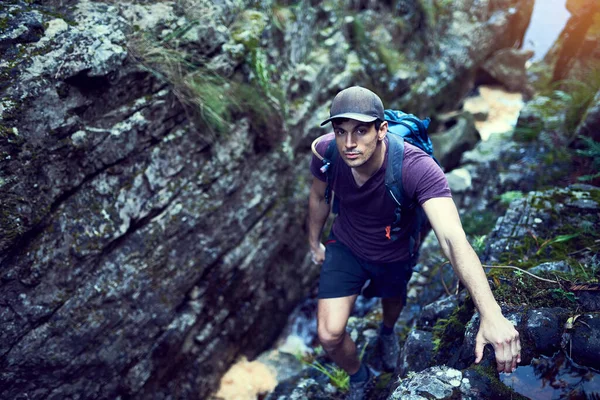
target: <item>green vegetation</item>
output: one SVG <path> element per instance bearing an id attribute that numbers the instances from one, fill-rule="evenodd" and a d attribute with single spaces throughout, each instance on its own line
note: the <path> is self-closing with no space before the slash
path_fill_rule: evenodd
<path id="1" fill-rule="evenodd" d="M 436 26 L 440 21 L 443 17 L 447 17 L 451 15 L 452 11 L 452 0 L 419 0 L 418 2 L 421 9 L 427 25 L 430 29 Z"/>
<path id="2" fill-rule="evenodd" d="M 482 255 L 484 251 L 486 246 L 485 240 L 486 240 L 487 235 L 476 235 L 471 242 L 473 248 L 478 255 Z"/>
<path id="3" fill-rule="evenodd" d="M 506 205 L 508 205 L 514 200 L 523 198 L 524 194 L 520 191 L 509 191 L 500 195 L 499 198 L 500 202 Z"/>
<path id="4" fill-rule="evenodd" d="M 527 143 L 532 142 L 538 139 L 540 134 L 544 128 L 544 123 L 535 123 L 525 126 L 517 126 L 514 130 L 513 135 L 513 139 L 518 142 Z"/>
<path id="5" fill-rule="evenodd" d="M 0 31 L 4 31 L 8 28 L 8 24 L 10 20 L 10 18 L 8 17 L 3 17 L 5 18 L 0 18 Z"/>
<path id="6" fill-rule="evenodd" d="M 583 69 L 572 78 L 551 83 L 551 70 L 542 63 L 535 64 L 533 68 L 540 77 L 536 83 L 536 89 L 540 95 L 529 106 L 538 117 L 533 119 L 526 123 L 520 122 L 514 131 L 513 139 L 520 142 L 531 142 L 537 140 L 543 132 L 546 136 L 550 134 L 555 135 L 552 139 L 554 148 L 556 146 L 556 139 L 564 143 L 560 147 L 566 146 L 575 139 L 576 129 L 600 88 L 600 63 L 596 62 L 589 65 Z M 562 153 L 569 155 L 563 148 Z"/>
<path id="7" fill-rule="evenodd" d="M 595 64 L 584 71 L 581 76 L 580 80 L 566 80 L 557 83 L 569 93 L 569 106 L 566 112 L 565 119 L 565 127 L 566 133 L 572 137 L 582 117 L 592 102 L 596 94 L 600 89 L 600 64 Z"/>
<path id="8" fill-rule="evenodd" d="M 547 88 L 541 89 L 541 94 L 549 97 L 553 103 L 551 107 L 540 107 L 539 110 L 545 121 L 554 121 L 557 112 L 564 113 L 564 120 L 560 126 L 548 126 L 547 122 L 543 129 L 558 129 L 570 140 L 574 139 L 574 134 L 581 119 L 592 102 L 596 94 L 600 89 L 600 63 L 596 62 L 588 66 L 578 73 L 575 78 L 558 81 L 548 85 Z"/>
<path id="9" fill-rule="evenodd" d="M 349 388 L 349 375 L 342 369 L 334 364 L 326 365 L 323 364 L 317 360 L 313 360 L 307 359 L 301 355 L 296 355 L 296 357 L 300 362 L 313 368 L 328 377 L 333 385 L 345 393 Z M 365 343 L 358 358 L 362 361 L 366 350 L 367 344 Z M 319 347 L 320 350 L 318 354 L 322 353 L 322 348 Z"/>
<path id="10" fill-rule="evenodd" d="M 274 121 L 282 122 L 282 116 L 285 112 L 284 94 L 273 81 L 271 74 L 273 68 L 268 63 L 266 54 L 258 47 L 259 43 L 258 38 L 265 24 L 255 23 L 262 20 L 261 13 L 248 11 L 242 14 L 242 20 L 254 21 L 256 30 L 242 30 L 242 22 L 234 22 L 234 27 L 240 28 L 233 33 L 233 37 L 248 49 L 246 61 L 252 72 L 249 83 L 223 76 L 208 65 L 209 60 L 203 56 L 191 51 L 180 45 L 180 40 L 199 24 L 200 20 L 193 20 L 175 30 L 159 40 L 144 32 L 138 32 L 129 41 L 130 53 L 153 74 L 172 85 L 174 93 L 182 103 L 186 105 L 208 131 L 213 140 L 220 135 L 226 135 L 232 127 L 231 122 L 241 115 L 250 117 L 251 127 L 259 130 L 280 129 L 281 126 L 274 127 Z"/>
<path id="11" fill-rule="evenodd" d="M 310 366 L 328 377 L 333 385 L 342 391 L 347 391 L 349 388 L 349 376 L 344 370 L 339 367 L 335 365 L 330 365 L 327 367 L 315 360 Z"/>
<path id="12" fill-rule="evenodd" d="M 550 290 L 551 293 L 554 298 L 560 300 L 565 299 L 573 303 L 576 303 L 577 299 L 577 298 L 573 292 L 571 292 L 567 291 L 562 288 L 555 288 Z"/>
<path id="13" fill-rule="evenodd" d="M 495 212 L 490 210 L 485 210 L 480 212 L 473 212 L 466 215 L 461 218 L 462 222 L 463 228 L 466 234 L 470 236 L 479 236 L 488 234 L 494 227 L 497 219 L 499 215 Z"/>
<path id="14" fill-rule="evenodd" d="M 433 327 L 432 331 L 433 335 L 434 351 L 434 358 L 437 364 L 445 364 L 450 357 L 452 350 L 462 343 L 466 329 L 466 325 L 474 315 L 475 307 L 469 295 L 461 306 L 456 308 L 450 317 L 446 319 L 439 319 Z"/>
<path id="15" fill-rule="evenodd" d="M 363 48 L 367 46 L 368 41 L 364 24 L 358 17 L 357 17 L 353 19 L 352 25 L 351 36 L 351 40 L 352 48 L 357 51 L 360 52 Z"/>
<path id="16" fill-rule="evenodd" d="M 550 239 L 548 239 L 544 241 L 540 244 L 538 249 L 536 253 L 536 255 L 540 255 L 544 248 L 549 245 L 568 241 L 575 238 L 579 236 L 579 233 L 575 233 L 573 234 L 559 235 Z"/>
<path id="17" fill-rule="evenodd" d="M 592 138 L 580 136 L 584 147 L 584 149 L 577 150 L 576 153 L 581 156 L 589 159 L 591 163 L 591 171 L 600 171 L 600 142 L 595 142 Z M 578 180 L 585 182 L 593 181 L 594 180 L 600 178 L 600 172 L 595 172 L 595 173 L 584 175 L 579 177 Z"/>

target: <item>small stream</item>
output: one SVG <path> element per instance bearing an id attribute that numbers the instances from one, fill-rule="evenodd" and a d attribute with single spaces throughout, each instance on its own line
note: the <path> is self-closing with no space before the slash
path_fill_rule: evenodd
<path id="1" fill-rule="evenodd" d="M 556 400 L 560 399 L 577 400 L 600 400 L 600 377 L 599 372 L 589 368 L 580 366 L 571 360 L 562 350 L 553 356 L 533 359 L 530 365 L 524 366 L 519 366 L 515 372 L 509 375 L 501 374 L 499 379 L 506 385 L 522 395 L 535 400 Z"/>

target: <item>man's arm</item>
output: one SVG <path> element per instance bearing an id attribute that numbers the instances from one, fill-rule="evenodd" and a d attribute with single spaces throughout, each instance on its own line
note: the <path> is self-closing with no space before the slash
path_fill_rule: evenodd
<path id="1" fill-rule="evenodd" d="M 329 214 L 330 208 L 325 199 L 325 194 L 327 183 L 313 177 L 313 181 L 310 189 L 309 200 L 307 224 L 308 236 L 309 243 L 312 255 L 313 262 L 320 264 L 324 261 L 325 250 L 323 245 L 320 240 L 323 227 Z"/>
<path id="2" fill-rule="evenodd" d="M 459 278 L 468 290 L 480 314 L 480 327 L 476 339 L 475 355 L 477 364 L 482 360 L 484 344 L 491 344 L 494 348 L 498 371 L 511 372 L 516 368 L 516 364 L 521 361 L 520 353 L 521 349 L 518 333 L 512 324 L 502 315 L 501 310 L 494 298 L 479 259 L 467 240 L 455 205 L 452 198 L 433 198 L 423 203 L 423 208 L 430 222 L 444 253 L 450 261 Z"/>

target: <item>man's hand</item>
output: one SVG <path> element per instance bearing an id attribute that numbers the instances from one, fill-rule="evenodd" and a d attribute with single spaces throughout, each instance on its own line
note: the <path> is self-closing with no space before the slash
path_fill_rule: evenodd
<path id="1" fill-rule="evenodd" d="M 324 262 L 325 256 L 325 246 L 321 243 L 319 243 L 318 246 L 311 246 L 311 258 L 313 263 L 319 265 L 320 265 Z"/>
<path id="2" fill-rule="evenodd" d="M 521 346 L 518 332 L 510 322 L 505 317 L 500 314 L 493 317 L 481 318 L 481 321 L 478 333 L 476 337 L 475 352 L 475 363 L 479 363 L 483 356 L 483 352 L 485 344 L 491 344 L 494 349 L 497 365 L 497 371 L 502 372 L 509 373 L 513 372 L 521 361 Z"/>

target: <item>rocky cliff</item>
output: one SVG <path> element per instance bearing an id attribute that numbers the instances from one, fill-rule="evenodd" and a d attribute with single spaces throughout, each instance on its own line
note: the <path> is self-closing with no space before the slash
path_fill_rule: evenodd
<path id="1" fill-rule="evenodd" d="M 253 356 L 273 341 L 293 305 L 309 291 L 319 271 L 307 262 L 302 227 L 308 180 L 308 144 L 320 131 L 316 122 L 326 115 L 331 97 L 347 85 L 362 84 L 380 92 L 388 107 L 404 107 L 417 114 L 453 109 L 470 89 L 477 68 L 497 51 L 520 43 L 534 1 L 494 0 L 372 2 L 368 1 L 287 2 L 201 1 L 160 2 L 10 1 L 0 4 L 0 324 L 0 398 L 204 398 L 215 389 L 218 379 L 240 352 Z"/>

